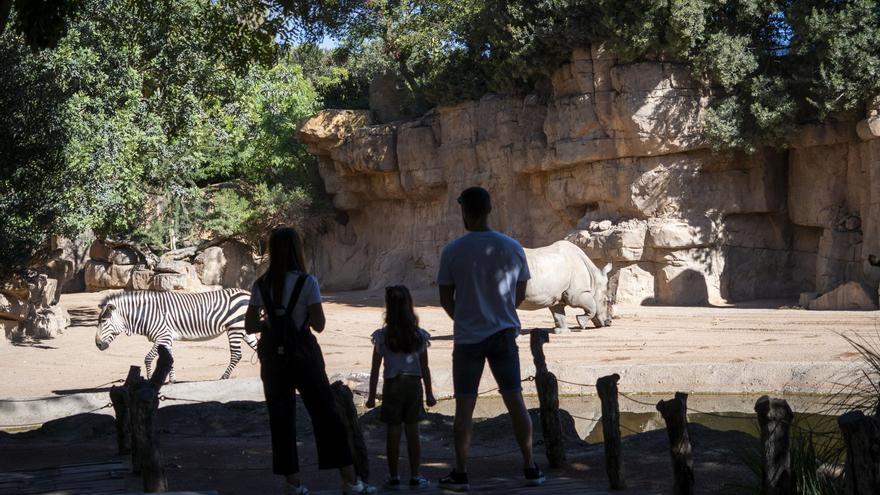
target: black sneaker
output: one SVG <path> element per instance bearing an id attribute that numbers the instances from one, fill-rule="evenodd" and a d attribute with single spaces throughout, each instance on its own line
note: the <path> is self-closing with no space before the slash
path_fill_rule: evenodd
<path id="1" fill-rule="evenodd" d="M 401 481 L 399 477 L 395 478 L 390 478 L 386 479 L 383 485 L 385 489 L 390 490 L 400 490 L 402 487 Z"/>
<path id="2" fill-rule="evenodd" d="M 546 477 L 543 471 L 539 468 L 536 462 L 533 467 L 524 469 L 524 474 L 527 486 L 537 486 L 542 485 L 546 481 Z"/>
<path id="3" fill-rule="evenodd" d="M 469 487 L 468 477 L 467 473 L 459 473 L 454 470 L 446 477 L 439 479 L 438 486 L 442 489 L 444 489 L 461 492 L 468 491 Z"/>

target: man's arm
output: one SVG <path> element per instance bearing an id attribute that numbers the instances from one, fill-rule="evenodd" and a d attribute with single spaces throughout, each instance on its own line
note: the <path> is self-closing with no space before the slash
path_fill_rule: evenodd
<path id="1" fill-rule="evenodd" d="M 455 285 L 439 285 L 439 292 L 441 305 L 447 314 L 452 319 L 454 319 L 455 309 Z"/>
<path id="2" fill-rule="evenodd" d="M 526 298 L 526 292 L 528 280 L 525 281 L 517 282 L 516 287 L 515 302 L 515 306 L 518 308 Z"/>

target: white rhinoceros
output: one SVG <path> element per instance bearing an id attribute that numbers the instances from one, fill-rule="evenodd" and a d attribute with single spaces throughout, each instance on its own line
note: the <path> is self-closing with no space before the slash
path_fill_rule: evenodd
<path id="1" fill-rule="evenodd" d="M 586 321 L 591 319 L 596 327 L 610 326 L 612 322 L 611 301 L 608 292 L 608 274 L 612 267 L 609 263 L 602 269 L 597 268 L 581 249 L 571 242 L 562 240 L 549 246 L 533 249 L 525 249 L 526 256 L 531 276 L 527 286 L 526 298 L 520 308 L 529 310 L 549 308 L 555 321 L 554 333 L 562 333 L 570 331 L 565 322 L 565 305 L 584 309 L 584 314 L 576 317 L 580 328 L 586 328 Z"/>

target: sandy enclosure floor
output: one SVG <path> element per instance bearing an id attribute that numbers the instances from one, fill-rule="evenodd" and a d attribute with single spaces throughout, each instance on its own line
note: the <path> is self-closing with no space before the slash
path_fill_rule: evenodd
<path id="1" fill-rule="evenodd" d="M 699 382 L 701 373 L 718 374 L 707 390 L 715 392 L 739 392 L 750 388 L 776 388 L 773 382 L 757 383 L 758 378 L 748 376 L 748 370 L 779 371 L 778 381 L 793 382 L 790 370 L 800 367 L 815 369 L 857 361 L 857 355 L 840 334 L 877 341 L 880 330 L 876 312 L 813 312 L 780 308 L 783 302 L 766 302 L 736 307 L 691 308 L 675 307 L 626 307 L 617 309 L 613 326 L 552 336 L 545 348 L 550 368 L 563 379 L 593 384 L 591 374 L 620 369 L 631 373 L 630 390 L 663 386 L 663 372 L 683 377 L 673 385 L 686 388 L 689 380 Z M 73 317 L 73 326 L 58 338 L 30 344 L 0 346 L 4 379 L 0 384 L 0 398 L 27 398 L 48 396 L 97 387 L 124 376 L 130 364 L 141 364 L 150 344 L 142 336 L 119 336 L 105 352 L 98 351 L 94 343 L 98 306 L 103 294 L 65 294 L 61 300 Z M 324 295 L 327 329 L 319 337 L 330 375 L 368 374 L 371 352 L 370 334 L 382 324 L 382 292 L 352 292 Z M 452 323 L 439 306 L 434 290 L 420 290 L 415 293 L 421 323 L 435 338 L 429 353 L 438 394 L 451 392 Z M 223 336 L 208 342 L 177 342 L 174 347 L 177 380 L 185 381 L 217 379 L 224 370 L 229 358 L 227 340 Z M 548 310 L 520 312 L 524 329 L 549 327 L 553 324 Z M 247 348 L 232 377 L 258 377 L 259 369 L 254 352 Z M 531 359 L 527 336 L 520 337 L 520 348 L 524 376 L 531 372 Z M 494 386 L 486 371 L 482 389 Z M 573 328 L 577 325 L 572 312 L 568 318 Z M 626 378 L 621 383 L 622 390 L 628 390 Z M 778 390 L 784 390 L 788 383 L 779 383 Z"/>

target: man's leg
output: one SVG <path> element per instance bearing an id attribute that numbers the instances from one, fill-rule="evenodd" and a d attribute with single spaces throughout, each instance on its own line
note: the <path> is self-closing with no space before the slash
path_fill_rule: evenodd
<path id="1" fill-rule="evenodd" d="M 523 456 L 524 467 L 533 468 L 532 443 L 532 423 L 522 396 L 520 361 L 516 341 L 518 330 L 509 328 L 490 337 L 486 342 L 486 354 L 489 365 L 512 421 L 515 437 Z"/>
<path id="2" fill-rule="evenodd" d="M 456 405 L 454 421 L 454 432 L 456 456 L 455 472 L 460 473 L 467 473 L 467 460 L 472 434 L 472 418 L 477 398 L 479 384 L 485 363 L 483 342 L 475 344 L 455 344 L 453 351 L 453 383 Z"/>
<path id="3" fill-rule="evenodd" d="M 456 404 L 454 422 L 454 432 L 456 459 L 455 471 L 459 473 L 467 473 L 467 460 L 472 434 L 472 418 L 477 398 L 474 396 L 468 396 L 464 397 L 455 397 Z"/>
<path id="4" fill-rule="evenodd" d="M 530 468 L 534 466 L 532 441 L 533 431 L 532 422 L 526 406 L 521 392 L 505 392 L 501 394 L 512 421 L 515 437 L 522 454 L 525 468 Z"/>

